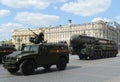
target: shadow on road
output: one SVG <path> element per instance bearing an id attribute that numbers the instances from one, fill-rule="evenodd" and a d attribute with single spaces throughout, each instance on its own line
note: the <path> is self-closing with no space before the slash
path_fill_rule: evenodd
<path id="1" fill-rule="evenodd" d="M 34 72 L 34 75 L 39 74 L 44 74 L 54 72 L 60 72 L 60 70 L 57 70 L 57 68 L 53 68 L 49 69 L 45 70 L 47 69 L 39 69 Z M 61 71 L 65 71 L 75 69 L 81 68 L 81 66 L 66 66 L 68 67 L 64 70 L 61 70 Z"/>
<path id="2" fill-rule="evenodd" d="M 57 70 L 57 68 L 54 68 L 54 67 L 50 69 L 40 69 L 40 68 L 35 70 L 35 71 L 32 75 L 44 74 L 48 73 L 47 74 L 49 73 L 58 72 L 70 70 L 75 69 L 81 68 L 81 66 L 69 66 L 64 70 L 60 70 L 62 71 Z M 20 71 L 16 73 L 13 75 L 19 76 L 23 76 L 23 75 Z"/>

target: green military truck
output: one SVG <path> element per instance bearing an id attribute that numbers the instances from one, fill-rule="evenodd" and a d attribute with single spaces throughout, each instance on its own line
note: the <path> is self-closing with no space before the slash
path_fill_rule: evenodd
<path id="1" fill-rule="evenodd" d="M 31 30 L 30 29 L 28 29 L 34 33 L 35 37 L 30 37 L 29 41 L 34 44 L 30 45 L 25 45 L 23 46 L 21 51 L 17 51 L 9 55 L 4 57 L 3 60 L 4 64 L 3 67 L 8 70 L 8 72 L 12 73 L 16 73 L 20 68 L 21 72 L 25 75 L 29 75 L 32 74 L 35 70 L 36 69 L 39 67 L 44 67 L 45 69 L 49 69 L 52 65 L 56 65 L 57 69 L 60 70 L 64 70 L 69 62 L 69 54 L 68 45 L 65 43 L 48 43 L 44 41 L 44 34 L 42 32 L 38 34 L 37 34 Z"/>
<path id="2" fill-rule="evenodd" d="M 7 55 L 12 53 L 13 52 L 17 50 L 13 47 L 11 46 L 0 46 L 0 63 L 2 63 L 2 58 Z"/>
<path id="3" fill-rule="evenodd" d="M 44 67 L 45 69 L 49 69 L 52 65 L 56 65 L 57 69 L 60 70 L 64 70 L 69 62 L 69 55 L 68 46 L 66 44 L 62 43 L 43 43 L 41 44 L 36 44 L 30 45 L 26 45 L 22 51 L 18 51 L 14 52 L 11 54 L 3 58 L 4 63 L 3 67 L 9 71 L 7 72 L 14 73 L 15 73 L 20 69 L 23 75 L 28 75 L 32 74 L 35 70 L 36 69 L 39 67 Z"/>
<path id="4" fill-rule="evenodd" d="M 70 51 L 71 51 L 70 53 L 74 55 L 78 55 L 80 59 L 94 59 L 103 58 L 114 57 L 116 56 L 118 52 L 118 48 L 116 43 L 114 41 L 103 39 L 93 37 L 78 35 L 72 35 L 70 39 Z"/>

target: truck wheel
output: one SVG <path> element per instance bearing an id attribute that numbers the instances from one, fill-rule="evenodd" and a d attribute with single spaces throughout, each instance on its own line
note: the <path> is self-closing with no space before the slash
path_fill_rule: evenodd
<path id="1" fill-rule="evenodd" d="M 66 68 L 67 64 L 66 59 L 64 58 L 60 58 L 57 63 L 56 66 L 58 70 L 64 70 Z"/>
<path id="2" fill-rule="evenodd" d="M 50 69 L 51 65 L 46 65 L 42 67 L 45 69 Z"/>
<path id="3" fill-rule="evenodd" d="M 10 72 L 12 74 L 18 72 L 19 69 L 17 68 L 13 69 L 7 69 L 9 73 Z"/>
<path id="4" fill-rule="evenodd" d="M 20 66 L 21 71 L 23 75 L 31 75 L 35 70 L 35 65 L 33 61 L 31 60 L 27 60 L 23 61 L 23 62 Z"/>
<path id="5" fill-rule="evenodd" d="M 82 56 L 84 55 L 80 56 L 82 55 L 78 55 L 80 60 L 82 60 L 86 57 Z"/>

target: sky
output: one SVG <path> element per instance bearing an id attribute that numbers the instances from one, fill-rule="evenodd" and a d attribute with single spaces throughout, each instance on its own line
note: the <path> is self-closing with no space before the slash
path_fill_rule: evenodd
<path id="1" fill-rule="evenodd" d="M 4 40 L 8 40 L 11 39 L 11 35 L 12 31 L 16 29 L 27 28 L 36 28 L 53 26 L 66 25 L 68 25 L 68 20 L 72 20 L 72 24 L 80 24 L 87 23 L 99 20 L 110 21 L 115 21 L 119 23 L 120 25 L 120 9 L 119 11 L 120 5 L 120 0 L 0 0 L 0 41 Z"/>

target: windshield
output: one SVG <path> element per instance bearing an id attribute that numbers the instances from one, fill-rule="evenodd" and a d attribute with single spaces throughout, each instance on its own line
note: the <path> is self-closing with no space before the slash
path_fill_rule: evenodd
<path id="1" fill-rule="evenodd" d="M 25 46 L 23 50 L 24 51 L 29 51 L 30 47 L 31 46 Z"/>
<path id="2" fill-rule="evenodd" d="M 38 45 L 29 45 L 25 46 L 25 47 L 23 51 L 33 51 L 37 52 L 38 50 Z"/>

